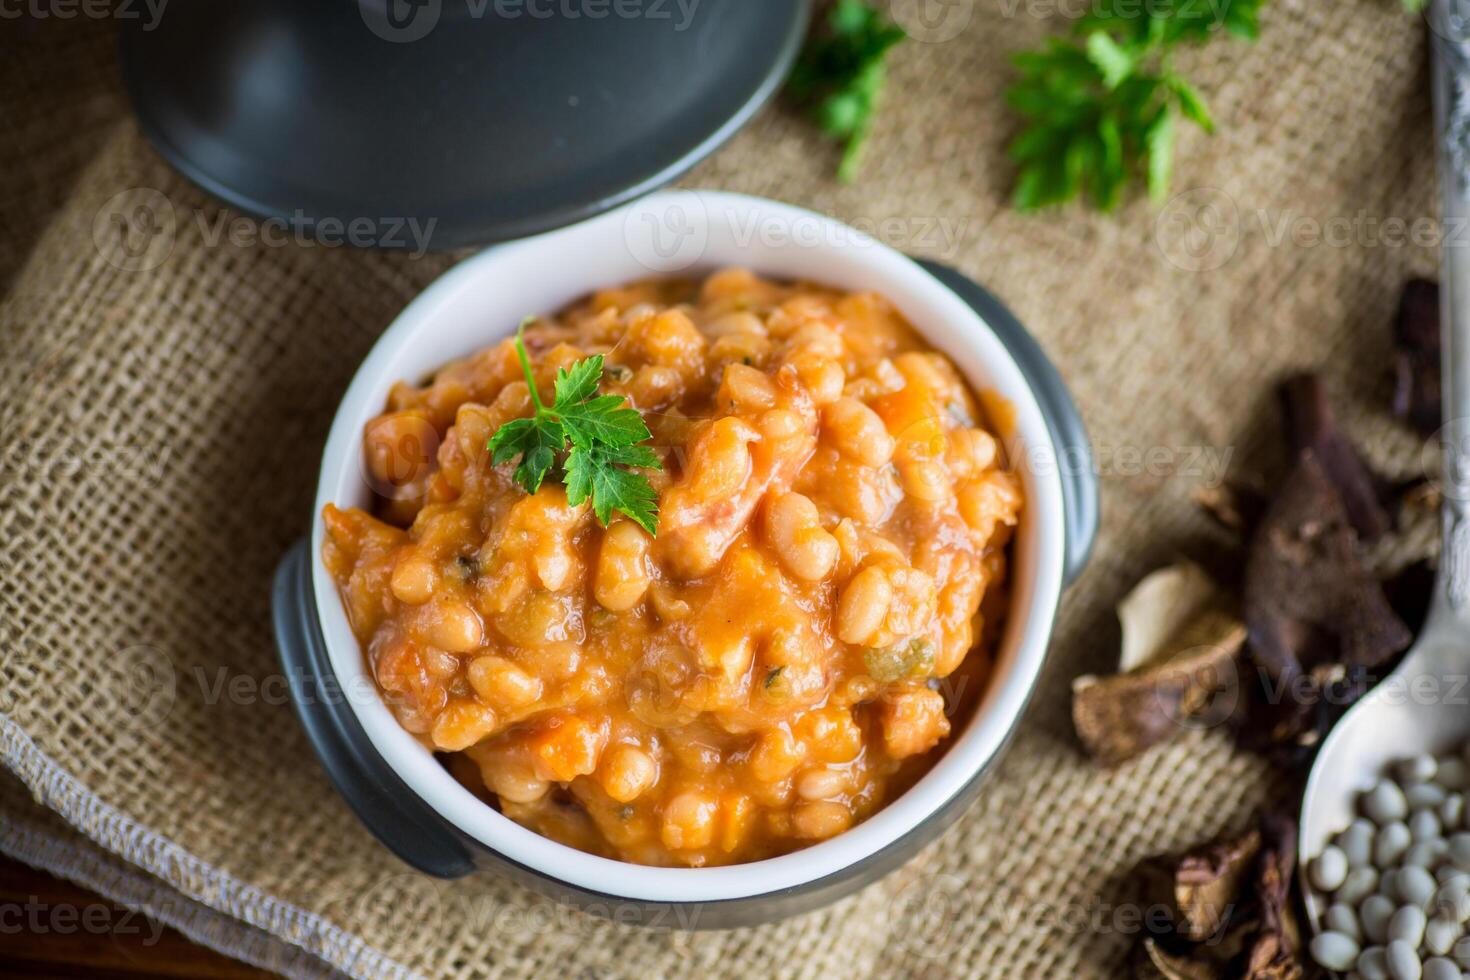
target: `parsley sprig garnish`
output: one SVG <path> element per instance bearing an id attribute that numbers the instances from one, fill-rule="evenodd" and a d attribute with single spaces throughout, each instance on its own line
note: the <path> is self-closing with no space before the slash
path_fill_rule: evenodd
<path id="1" fill-rule="evenodd" d="M 513 478 L 526 492 L 534 494 L 555 468 L 566 489 L 568 502 L 575 507 L 590 498 L 598 520 L 606 527 L 613 510 L 620 511 L 650 534 L 657 533 L 657 495 L 647 479 L 627 467 L 662 469 L 661 461 L 651 448 L 638 444 L 652 437 L 641 415 L 621 396 L 596 394 L 603 372 L 604 356 L 595 355 L 558 369 L 554 384 L 554 401 L 549 407 L 541 401 L 523 338 L 526 322 L 516 331 L 515 348 L 526 379 L 534 408 L 533 416 L 504 423 L 491 437 L 487 447 L 496 466 L 520 456 Z"/>
<path id="2" fill-rule="evenodd" d="M 1021 78 L 1008 92 L 1008 101 L 1028 122 L 1009 147 L 1010 156 L 1021 165 L 1013 198 L 1018 209 L 1034 210 L 1085 195 L 1101 211 L 1115 208 L 1129 179 L 1142 171 L 1151 197 L 1157 202 L 1166 196 L 1172 172 L 1177 115 L 1212 133 L 1215 126 L 1199 92 L 1174 69 L 1173 53 L 1182 44 L 1202 44 L 1225 33 L 1253 41 L 1257 34 L 1259 10 L 1265 0 L 1156 0 L 1143 6 L 1129 0 L 1097 0 L 1091 12 L 1077 22 L 1073 37 L 1052 39 L 1044 50 L 1020 53 L 1013 59 Z"/>
<path id="3" fill-rule="evenodd" d="M 824 133 L 845 145 L 838 171 L 838 179 L 848 183 L 854 179 L 879 103 L 886 76 L 884 63 L 887 52 L 907 35 L 864 0 L 837 0 L 829 10 L 825 31 L 813 34 L 788 80 L 788 91 L 799 101 L 807 105 Z"/>

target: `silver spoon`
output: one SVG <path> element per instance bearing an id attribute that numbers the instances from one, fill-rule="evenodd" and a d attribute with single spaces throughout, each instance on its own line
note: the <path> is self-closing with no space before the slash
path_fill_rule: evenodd
<path id="1" fill-rule="evenodd" d="M 1456 237 L 1470 224 L 1470 0 L 1435 0 L 1429 13 L 1435 126 L 1445 234 L 1440 282 L 1444 426 L 1440 433 L 1443 454 L 1443 547 L 1428 619 L 1417 640 L 1397 669 L 1347 712 L 1323 743 L 1306 784 L 1300 823 L 1299 864 L 1301 868 L 1355 817 L 1357 797 L 1383 776 L 1390 762 L 1422 753 L 1442 754 L 1470 740 L 1470 541 L 1470 327 L 1470 246 Z M 1314 931 L 1319 931 L 1324 901 L 1304 885 L 1306 909 Z"/>

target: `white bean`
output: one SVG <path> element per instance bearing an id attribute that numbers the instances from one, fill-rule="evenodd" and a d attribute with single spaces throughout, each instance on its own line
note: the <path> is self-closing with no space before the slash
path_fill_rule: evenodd
<path id="1" fill-rule="evenodd" d="M 1425 914 L 1418 906 L 1406 905 L 1397 910 L 1389 921 L 1388 930 L 1388 938 L 1391 944 L 1395 941 L 1404 941 L 1416 950 L 1422 941 L 1427 923 Z"/>
<path id="2" fill-rule="evenodd" d="M 1449 794 L 1437 810 L 1444 830 L 1449 831 L 1457 829 L 1462 825 L 1465 809 L 1465 796 L 1459 792 Z"/>
<path id="3" fill-rule="evenodd" d="M 1334 899 L 1350 904 L 1356 904 L 1372 894 L 1378 886 L 1379 878 L 1377 870 L 1370 866 L 1360 866 L 1352 869 L 1342 885 L 1334 895 Z"/>
<path id="4" fill-rule="evenodd" d="M 1453 791 L 1463 790 L 1470 786 L 1470 770 L 1461 759 L 1451 756 L 1440 759 L 1438 770 L 1435 781 L 1447 789 Z"/>
<path id="5" fill-rule="evenodd" d="M 1436 891 L 1436 883 L 1430 873 L 1422 867 L 1409 865 L 1398 870 L 1394 878 L 1395 892 L 1400 900 L 1421 909 L 1429 903 Z"/>
<path id="6" fill-rule="evenodd" d="M 1456 942 L 1452 949 L 1452 955 L 1456 962 L 1464 968 L 1470 969 L 1470 937 Z"/>
<path id="7" fill-rule="evenodd" d="M 1448 794 L 1445 788 L 1435 783 L 1424 783 L 1410 786 L 1405 792 L 1405 800 L 1411 812 L 1417 810 L 1438 807 L 1444 800 Z"/>
<path id="8" fill-rule="evenodd" d="M 1427 782 L 1433 779 L 1437 771 L 1437 763 L 1433 756 L 1426 754 L 1420 754 L 1400 761 L 1396 767 L 1400 779 L 1406 783 L 1420 783 Z"/>
<path id="9" fill-rule="evenodd" d="M 1363 980 L 1389 980 L 1389 976 L 1386 963 L 1386 950 L 1380 946 L 1374 946 L 1364 950 L 1359 957 L 1355 968 Z"/>
<path id="10" fill-rule="evenodd" d="M 1461 832 L 1453 835 L 1449 838 L 1449 856 L 1451 861 L 1462 870 L 1470 871 L 1470 833 Z"/>
<path id="11" fill-rule="evenodd" d="M 1460 980 L 1461 972 L 1455 963 L 1442 957 L 1435 957 L 1423 962 L 1423 980 Z"/>
<path id="12" fill-rule="evenodd" d="M 1330 905 L 1324 914 L 1324 923 L 1327 930 L 1342 933 L 1351 937 L 1360 943 L 1363 937 L 1356 913 L 1350 906 L 1340 903 Z"/>
<path id="13" fill-rule="evenodd" d="M 1358 867 L 1369 863 L 1371 859 L 1372 847 L 1375 829 L 1371 821 L 1364 818 L 1357 818 L 1343 831 L 1337 836 L 1335 843 L 1346 855 L 1350 867 Z"/>
<path id="14" fill-rule="evenodd" d="M 1423 842 L 1442 838 L 1442 832 L 1439 819 L 1432 809 L 1422 809 L 1412 814 L 1408 824 L 1412 839 L 1416 842 Z"/>
<path id="15" fill-rule="evenodd" d="M 1401 822 L 1391 822 L 1381 827 L 1375 839 L 1373 851 L 1373 860 L 1380 870 L 1386 870 L 1394 866 L 1405 853 L 1412 842 L 1412 836 L 1407 826 Z"/>
<path id="16" fill-rule="evenodd" d="M 1343 851 L 1337 847 L 1328 845 L 1311 864 L 1309 870 L 1309 877 L 1313 886 L 1323 892 L 1332 892 L 1342 885 L 1348 871 L 1348 861 Z"/>
<path id="17" fill-rule="evenodd" d="M 1388 943 L 1386 950 L 1386 960 L 1389 976 L 1394 980 L 1420 980 L 1422 973 L 1422 965 L 1414 947 L 1401 939 Z"/>
<path id="18" fill-rule="evenodd" d="M 1310 951 L 1314 960 L 1326 969 L 1337 971 L 1345 971 L 1352 968 L 1358 958 L 1359 950 L 1358 944 L 1348 935 L 1331 931 L 1318 934 L 1310 943 Z"/>
<path id="19" fill-rule="evenodd" d="M 1451 919 L 1460 924 L 1470 918 L 1470 877 L 1460 874 L 1446 880 L 1437 890 L 1434 901 L 1434 909 L 1438 915 Z"/>
<path id="20" fill-rule="evenodd" d="M 1430 920 L 1426 925 L 1423 942 L 1426 948 L 1436 956 L 1443 956 L 1449 953 L 1461 932 L 1460 924 L 1455 921 L 1437 917 Z"/>
<path id="21" fill-rule="evenodd" d="M 1373 894 L 1364 899 L 1359 909 L 1359 918 L 1364 936 L 1372 943 L 1381 944 L 1387 941 L 1388 924 L 1396 909 L 1392 900 L 1383 894 Z"/>
<path id="22" fill-rule="evenodd" d="M 1413 865 L 1426 869 L 1427 874 L 1429 868 L 1434 867 L 1445 855 L 1447 851 L 1447 845 L 1443 839 L 1436 838 L 1415 843 L 1406 852 L 1401 862 L 1406 866 Z"/>
<path id="23" fill-rule="evenodd" d="M 1404 794 L 1398 784 L 1388 779 L 1382 779 L 1362 797 L 1362 805 L 1365 815 L 1381 826 L 1402 820 L 1407 814 L 1408 810 Z"/>

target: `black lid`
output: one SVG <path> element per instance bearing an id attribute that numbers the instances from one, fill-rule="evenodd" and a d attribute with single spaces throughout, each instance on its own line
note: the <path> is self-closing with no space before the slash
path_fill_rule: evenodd
<path id="1" fill-rule="evenodd" d="M 775 92 L 800 46 L 809 9 L 805 0 L 199 0 L 171 5 L 159 18 L 121 22 L 124 76 L 144 130 L 163 155 L 190 179 L 235 208 L 309 229 L 325 230 L 324 219 L 375 221 L 385 240 L 393 223 L 434 221 L 428 247 L 441 249 L 515 238 L 567 224 L 623 203 L 674 179 L 730 136 Z"/>

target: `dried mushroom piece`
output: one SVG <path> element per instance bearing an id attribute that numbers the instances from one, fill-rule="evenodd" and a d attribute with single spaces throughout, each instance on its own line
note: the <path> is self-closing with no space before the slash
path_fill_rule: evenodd
<path id="1" fill-rule="evenodd" d="M 1252 538 L 1246 565 L 1244 601 L 1252 655 L 1278 684 L 1298 678 L 1304 666 L 1335 662 L 1351 666 L 1377 667 L 1408 646 L 1412 636 L 1384 597 L 1383 589 L 1362 562 L 1356 534 L 1334 486 L 1312 451 L 1304 452 Z"/>
<path id="2" fill-rule="evenodd" d="M 1168 659 L 1173 653 L 1172 642 L 1204 614 L 1228 605 L 1222 591 L 1199 565 L 1186 561 L 1154 571 L 1137 583 L 1118 605 L 1116 611 L 1122 630 L 1122 639 L 1119 666 L 1120 672 L 1128 672 Z"/>
<path id="3" fill-rule="evenodd" d="M 1073 682 L 1073 723 L 1086 751 L 1104 765 L 1115 766 L 1180 733 L 1215 706 L 1219 692 L 1234 689 L 1237 676 L 1235 657 L 1244 642 L 1247 629 L 1230 610 L 1230 600 L 1199 567 L 1186 563 L 1157 571 L 1144 579 L 1119 605 L 1118 613 L 1123 629 L 1121 673 L 1104 678 L 1084 674 Z"/>
<path id="4" fill-rule="evenodd" d="M 1394 327 L 1395 381 L 1392 407 L 1395 415 L 1426 435 L 1434 433 L 1441 426 L 1441 353 L 1439 291 L 1437 283 L 1421 279 L 1413 279 L 1405 283 Z"/>
<path id="5" fill-rule="evenodd" d="M 1253 881 L 1256 858 L 1261 851 L 1262 839 L 1259 830 L 1253 828 L 1244 834 L 1221 838 L 1176 856 L 1164 856 L 1148 859 L 1138 867 L 1149 899 L 1172 909 L 1175 930 L 1191 942 L 1200 943 L 1223 935 L 1233 913 L 1240 907 L 1242 890 Z"/>

